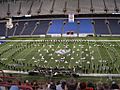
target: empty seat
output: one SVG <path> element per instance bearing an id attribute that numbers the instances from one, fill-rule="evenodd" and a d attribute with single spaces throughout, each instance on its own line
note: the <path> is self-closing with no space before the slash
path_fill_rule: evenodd
<path id="1" fill-rule="evenodd" d="M 33 34 L 34 35 L 45 35 L 47 32 L 50 20 L 44 20 L 42 21 L 41 19 L 40 24 L 39 23 L 36 29 Z"/>
<path id="2" fill-rule="evenodd" d="M 94 20 L 95 22 L 95 24 L 94 25 L 96 34 L 109 34 L 109 31 L 106 24 L 105 25 L 105 20 L 103 19 L 98 19 Z"/>
<path id="3" fill-rule="evenodd" d="M 0 36 L 5 36 L 6 28 L 5 23 L 0 23 Z"/>
<path id="4" fill-rule="evenodd" d="M 120 34 L 120 25 L 118 24 L 118 20 L 109 20 L 110 26 L 110 27 L 112 34 Z"/>

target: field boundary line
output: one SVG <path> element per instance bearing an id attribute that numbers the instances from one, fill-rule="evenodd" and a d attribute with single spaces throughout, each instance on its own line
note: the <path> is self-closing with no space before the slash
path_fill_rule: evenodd
<path id="1" fill-rule="evenodd" d="M 86 74 L 76 73 L 77 75 L 85 77 L 120 77 L 120 74 L 96 74 L 98 73 L 90 74 Z M 4 73 L 10 73 L 23 74 L 30 74 L 27 72 L 20 71 L 8 70 L 3 70 Z"/>
<path id="2" fill-rule="evenodd" d="M 53 39 L 55 40 L 0 40 L 0 41 L 11 42 L 31 42 L 35 41 L 44 42 L 59 42 L 57 41 L 64 42 L 75 42 L 85 41 L 89 41 L 93 42 L 91 41 L 96 42 L 120 42 L 120 40 L 75 40 L 77 39 L 73 40 L 57 40 Z"/>

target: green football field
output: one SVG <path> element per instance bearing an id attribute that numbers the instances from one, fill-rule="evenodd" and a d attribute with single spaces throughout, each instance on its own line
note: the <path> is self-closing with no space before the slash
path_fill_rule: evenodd
<path id="1" fill-rule="evenodd" d="M 120 42 L 118 39 L 114 40 L 106 40 L 103 38 L 89 39 L 85 38 L 40 38 L 36 40 L 38 41 L 31 40 L 29 38 L 25 38 L 30 40 L 27 41 L 24 40 L 20 41 L 11 41 L 13 42 L 7 41 L 3 44 L 0 45 L 0 68 L 4 70 L 8 70 L 27 71 L 32 70 L 36 68 L 36 67 L 47 68 L 52 68 L 71 69 L 75 69 L 76 72 L 83 73 L 97 73 L 106 74 L 111 73 L 116 74 L 120 74 Z"/>

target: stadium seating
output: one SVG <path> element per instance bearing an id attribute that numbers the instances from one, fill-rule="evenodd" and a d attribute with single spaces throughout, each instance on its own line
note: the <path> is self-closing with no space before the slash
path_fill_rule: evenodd
<path id="1" fill-rule="evenodd" d="M 8 31 L 7 35 L 10 36 L 14 36 L 13 33 L 14 35 L 16 28 L 17 30 L 16 26 L 17 28 L 17 22 L 14 22 L 13 24 L 13 28 L 12 29 L 8 29 L 7 33 Z"/>
<path id="2" fill-rule="evenodd" d="M 45 35 L 47 33 L 49 25 L 50 20 L 44 20 L 46 21 L 42 20 L 44 21 L 41 20 L 39 24 L 38 24 L 36 29 L 33 33 L 33 35 L 42 35 L 40 34 Z"/>
<path id="3" fill-rule="evenodd" d="M 8 36 L 14 36 L 27 35 L 31 35 L 31 34 L 35 35 L 39 35 L 44 34 L 44 36 L 47 32 L 47 31 L 49 24 L 50 21 L 46 21 L 48 20 L 44 21 L 40 21 L 40 24 L 39 22 L 38 24 L 39 21 L 29 21 L 31 22 L 25 21 L 20 21 L 16 23 L 14 23 L 14 27 L 12 29 L 8 30 Z M 4 26 L 5 28 L 5 25 Z M 5 36 L 5 33 L 4 34 Z"/>
<path id="4" fill-rule="evenodd" d="M 120 26 L 120 25 L 118 21 L 119 20 L 109 20 L 110 24 L 110 28 L 113 35 L 115 34 L 119 35 L 117 34 L 120 34 L 120 28 L 119 30 Z"/>
<path id="5" fill-rule="evenodd" d="M 105 20 L 103 19 L 76 19 L 74 23 L 71 23 L 66 20 L 67 21 L 61 20 L 42 20 L 38 21 L 38 20 L 29 21 L 25 21 L 13 22 L 13 26 L 14 25 L 12 29 L 8 29 L 7 32 L 7 36 L 14 36 L 31 35 L 38 35 L 55 34 L 67 34 L 67 32 L 72 32 L 76 34 L 78 33 L 79 34 L 90 34 L 94 33 L 94 28 L 95 30 L 95 34 L 100 35 L 107 35 L 111 34 L 116 35 L 120 34 L 120 30 L 119 29 L 120 25 L 119 24 L 119 20 L 115 19 L 114 20 L 112 19 Z M 6 23 L 2 23 L 1 21 L 0 25 L 1 29 L 0 36 L 5 36 L 6 32 Z M 94 21 L 94 24 L 91 23 Z M 79 25 L 78 23 L 79 20 Z"/>
<path id="6" fill-rule="evenodd" d="M 86 34 L 89 33 L 93 33 L 93 28 L 91 22 L 91 20 L 87 19 L 77 19 L 79 20 L 75 20 L 75 22 L 71 23 L 66 20 L 67 21 L 61 20 L 54 20 L 52 21 L 52 25 L 51 25 L 49 30 L 48 33 L 49 34 L 59 34 L 64 33 L 62 34 L 67 34 L 67 32 L 72 31 L 75 33 L 85 34 L 86 32 Z M 81 24 L 77 24 L 77 21 L 81 22 L 79 23 Z M 64 29 L 63 31 L 62 33 L 62 29 Z M 65 21 L 65 26 L 64 24 Z"/>
<path id="7" fill-rule="evenodd" d="M 0 23 L 0 36 L 5 36 L 6 29 L 5 24 L 6 23 Z"/>
<path id="8" fill-rule="evenodd" d="M 31 32 L 34 30 L 35 26 L 35 25 L 37 21 L 30 21 L 29 20 L 28 25 L 27 24 L 22 34 L 23 35 L 31 35 Z"/>
<path id="9" fill-rule="evenodd" d="M 82 34 L 82 33 L 85 34 L 93 33 L 93 27 L 91 23 L 91 20 L 89 19 L 81 19 L 80 22 L 79 33 Z"/>
<path id="10" fill-rule="evenodd" d="M 99 20 L 94 20 L 95 22 L 94 26 L 95 28 L 95 33 L 98 34 L 110 34 L 107 26 L 105 23 L 105 20 L 97 19 Z"/>
<path id="11" fill-rule="evenodd" d="M 120 90 L 120 28 L 120 0 L 0 0 L 0 90 Z"/>
<path id="12" fill-rule="evenodd" d="M 65 23 L 63 33 L 65 34 L 69 31 L 73 31 L 74 33 L 78 33 L 77 30 L 78 32 L 78 27 L 76 22 L 72 22 L 74 23 L 66 21 L 66 25 Z"/>
<path id="13" fill-rule="evenodd" d="M 13 1 L 9 2 L 9 6 L 7 2 L 5 4 L 3 0 L 0 4 L 0 9 L 1 13 L 0 17 L 4 17 L 7 16 L 8 8 L 9 7 L 9 12 L 11 16 L 24 15 L 30 14 L 32 15 L 36 15 L 41 14 L 39 15 L 51 14 L 50 11 L 52 7 L 53 11 L 52 15 L 53 14 L 63 14 L 63 10 L 65 6 L 63 5 L 65 5 L 65 1 L 67 2 L 66 9 L 67 12 L 65 13 L 75 13 L 73 14 L 79 13 L 76 10 L 78 6 L 78 0 L 73 1 L 71 0 L 72 1 L 61 0 L 63 1 L 59 0 L 55 0 L 55 1 L 54 5 L 53 2 L 54 0 L 48 0 L 42 1 L 38 0 L 32 1 L 26 1 L 28 0 L 23 1 L 15 0 L 17 1 Z M 118 0 L 116 0 L 116 7 L 115 4 L 114 0 L 107 0 L 109 1 L 104 0 L 105 2 L 105 6 L 103 0 L 95 1 L 97 0 L 92 0 L 92 4 L 91 5 L 91 0 L 87 1 L 89 0 L 79 0 L 80 1 L 79 6 L 81 15 L 82 14 L 87 14 L 92 13 L 91 11 L 91 7 L 94 11 L 94 13 L 98 13 L 98 14 L 102 13 L 106 13 L 105 8 L 108 9 L 107 13 L 114 13 L 116 12 L 115 9 L 116 8 L 120 7 L 120 1 Z M 19 15 L 18 13 L 19 11 Z M 119 10 L 118 11 L 119 13 Z"/>
<path id="14" fill-rule="evenodd" d="M 18 25 L 15 27 L 17 27 L 15 32 L 14 35 L 20 35 L 21 32 L 24 26 L 25 21 L 18 22 Z"/>
<path id="15" fill-rule="evenodd" d="M 54 20 L 53 19 L 52 24 L 49 29 L 48 34 L 61 34 L 62 33 L 63 21 L 64 20 Z"/>

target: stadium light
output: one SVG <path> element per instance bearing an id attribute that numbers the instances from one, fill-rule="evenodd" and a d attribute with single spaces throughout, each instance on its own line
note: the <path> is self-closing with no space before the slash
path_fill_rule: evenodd
<path id="1" fill-rule="evenodd" d="M 64 26 L 67 22 L 65 21 L 63 21 Z"/>
<path id="2" fill-rule="evenodd" d="M 80 24 L 80 21 L 77 21 L 77 24 Z"/>
<path id="3" fill-rule="evenodd" d="M 118 24 L 120 24 L 120 20 L 118 20 Z"/>
<path id="4" fill-rule="evenodd" d="M 120 13 L 111 13 L 114 14 L 120 14 Z"/>
<path id="5" fill-rule="evenodd" d="M 95 21 L 92 20 L 91 23 L 94 24 L 95 24 Z"/>
<path id="6" fill-rule="evenodd" d="M 109 24 L 109 21 L 107 20 L 105 20 L 105 24 Z"/>
<path id="7" fill-rule="evenodd" d="M 51 22 L 50 20 L 49 25 L 52 25 L 52 21 Z"/>
<path id="8" fill-rule="evenodd" d="M 31 17 L 31 15 L 25 15 L 25 17 Z"/>

